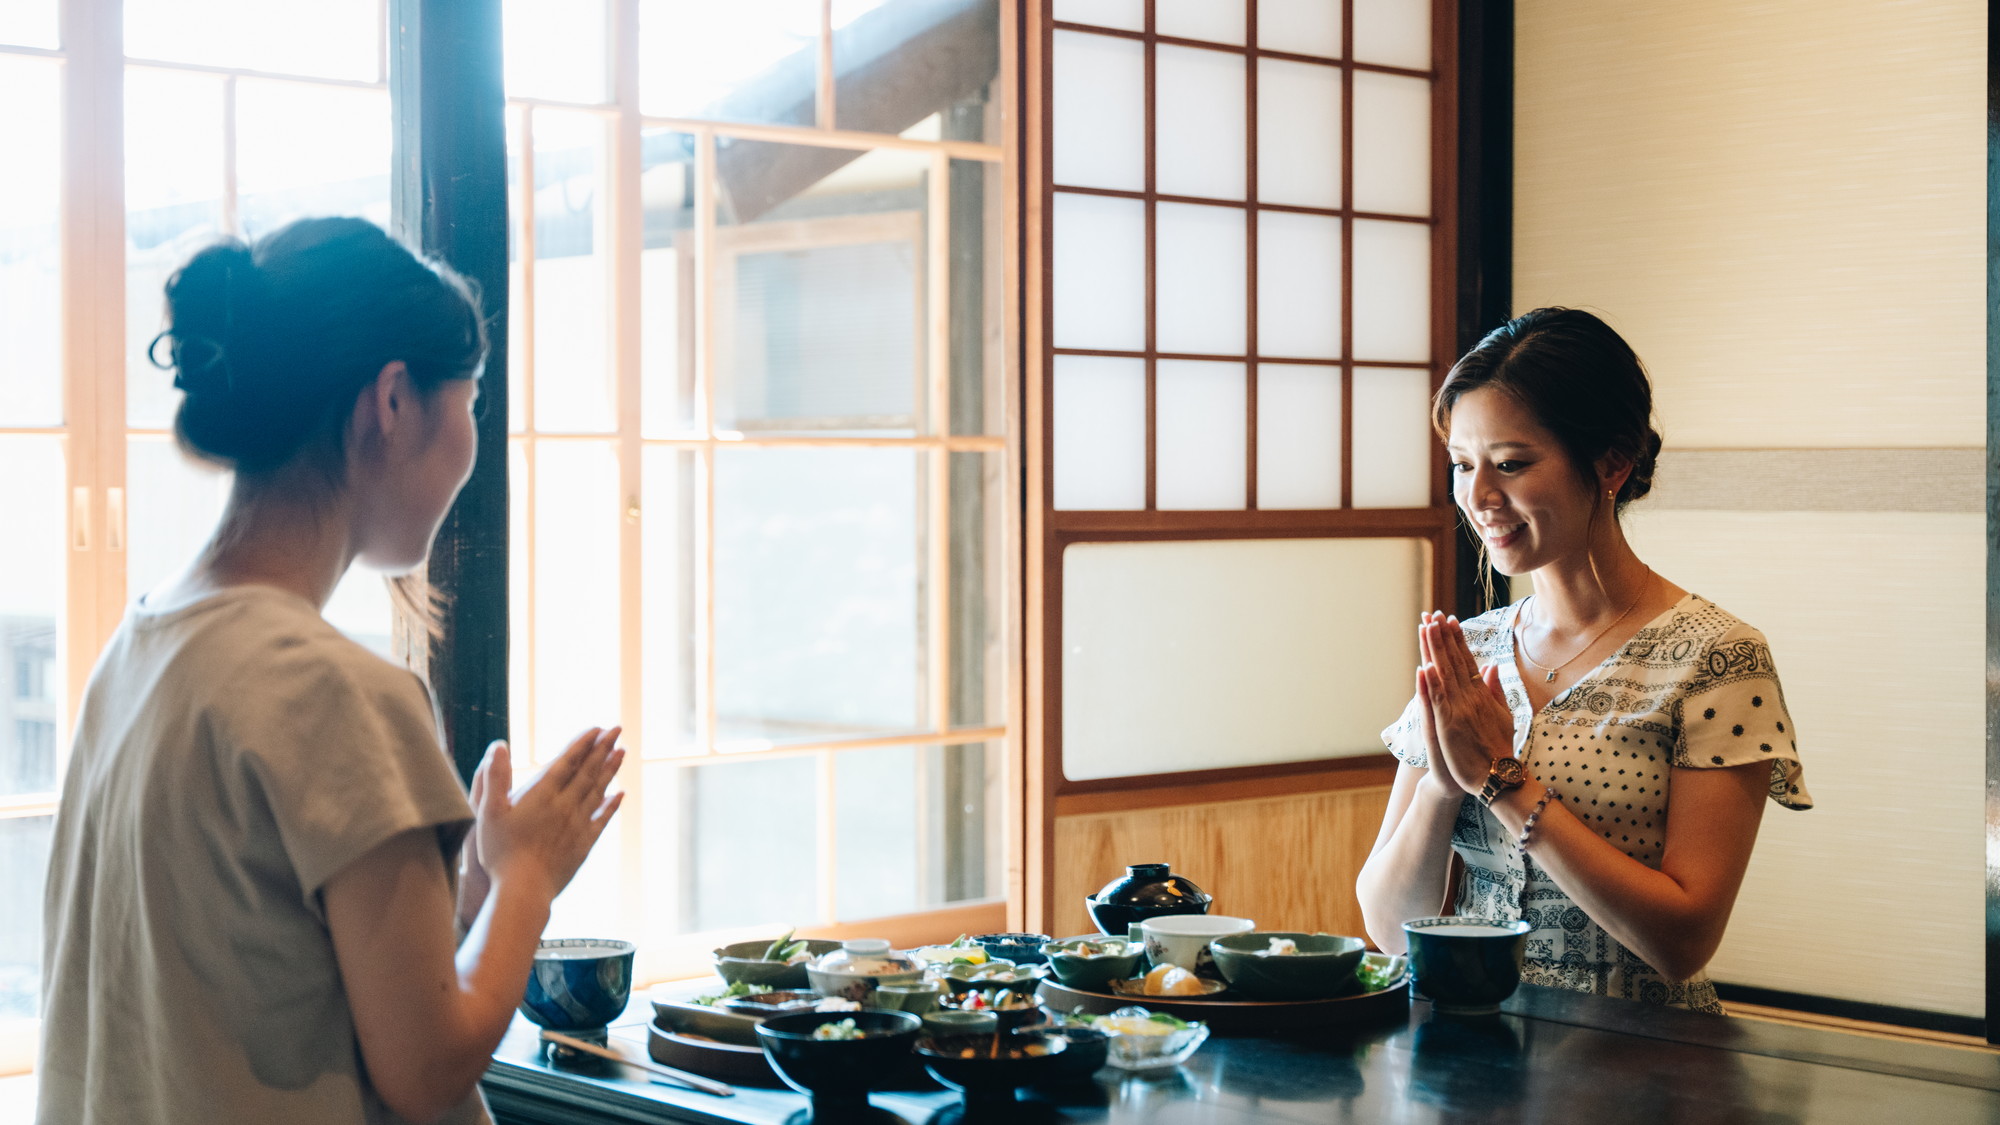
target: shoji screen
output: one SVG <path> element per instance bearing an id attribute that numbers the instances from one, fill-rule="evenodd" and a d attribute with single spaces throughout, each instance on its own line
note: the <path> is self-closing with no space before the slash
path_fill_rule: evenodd
<path id="1" fill-rule="evenodd" d="M 1074 779 L 1379 753 L 1379 742 L 1353 733 L 1394 718 L 1408 683 L 1330 674 L 1320 712 L 1345 726 L 1231 738 L 1218 729 L 1160 763 L 1139 713 L 1173 724 L 1182 695 L 1161 688 L 1190 673 L 1164 647 L 1127 645 L 1130 621 L 1095 603 L 1104 593 L 1139 588 L 1172 550 L 1062 551 L 1072 542 L 1209 540 L 1186 595 L 1244 599 L 1250 616 L 1312 595 L 1315 581 L 1383 611 L 1384 627 L 1326 636 L 1335 619 L 1295 614 L 1286 643 L 1241 649 L 1245 710 L 1286 709 L 1286 656 L 1317 644 L 1365 643 L 1386 663 L 1414 665 L 1413 619 L 1435 596 L 1434 550 L 1450 527 L 1427 408 L 1450 337 L 1440 335 L 1439 265 L 1449 240 L 1445 146 L 1450 9 L 1424 0 L 1052 0 L 1044 40 L 1046 389 L 1049 517 L 1064 614 L 1052 621 L 1066 775 Z M 1324 544 L 1296 587 L 1261 585 L 1276 557 L 1268 538 L 1342 539 L 1356 535 L 1378 545 Z M 1107 677 L 1096 658 L 1111 651 L 1134 663 Z M 1221 634 L 1188 642 L 1229 646 Z"/>

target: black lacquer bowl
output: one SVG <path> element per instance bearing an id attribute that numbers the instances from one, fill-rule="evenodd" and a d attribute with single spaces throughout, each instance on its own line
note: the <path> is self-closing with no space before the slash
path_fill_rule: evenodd
<path id="1" fill-rule="evenodd" d="M 800 1013 L 772 1017 L 757 1025 L 756 1036 L 777 1075 L 788 1085 L 811 1099 L 815 1120 L 865 1111 L 869 1091 L 885 1087 L 906 1074 L 907 1060 L 923 1024 L 918 1017 L 903 1011 L 866 1011 Z M 850 1040 L 823 1040 L 812 1037 L 816 1027 L 850 1018 L 864 1037 Z"/>
<path id="2" fill-rule="evenodd" d="M 1037 1031 L 1022 1031 L 1009 1034 L 957 1036 L 919 1039 L 914 1048 L 933 1077 L 945 1085 L 963 1093 L 967 1101 L 1013 1100 L 1016 1090 L 1055 1081 L 1063 1071 L 1061 1056 L 1069 1048 L 1069 1040 L 1062 1035 Z"/>
<path id="3" fill-rule="evenodd" d="M 1446 916 L 1413 920 L 1403 923 L 1415 987 L 1440 1012 L 1473 1015 L 1492 1014 L 1518 988 L 1526 941 L 1531 925 L 1524 921 L 1487 922 L 1471 917 Z"/>
<path id="4" fill-rule="evenodd" d="M 1129 865 L 1124 876 L 1109 883 L 1094 895 L 1085 897 L 1085 904 L 1100 931 L 1111 936 L 1126 937 L 1130 926 L 1154 917 L 1179 914 L 1207 914 L 1213 898 L 1184 877 L 1172 873 L 1167 863 Z"/>

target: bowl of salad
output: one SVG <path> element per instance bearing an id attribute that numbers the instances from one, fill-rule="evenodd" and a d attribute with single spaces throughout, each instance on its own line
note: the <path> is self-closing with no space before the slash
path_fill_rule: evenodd
<path id="1" fill-rule="evenodd" d="M 713 951 L 715 969 L 725 982 L 765 986 L 774 990 L 806 989 L 809 983 L 806 968 L 809 961 L 842 947 L 839 941 L 794 938 L 794 931 L 790 931 L 773 941 L 759 939 L 725 945 Z"/>
<path id="2" fill-rule="evenodd" d="M 1356 971 L 1367 948 L 1360 938 L 1319 933 L 1256 931 L 1213 939 L 1209 947 L 1217 969 L 1235 990 L 1252 1000 L 1277 1001 L 1324 999 L 1355 990 Z"/>
<path id="3" fill-rule="evenodd" d="M 824 1120 L 865 1111 L 869 1091 L 886 1087 L 906 1074 L 912 1047 L 923 1025 L 919 1017 L 900 1011 L 865 1010 L 852 1012 L 815 1012 L 774 1016 L 757 1025 L 756 1035 L 773 1069 L 787 1085 L 811 1098 L 815 1120 Z"/>
<path id="4" fill-rule="evenodd" d="M 1106 991 L 1112 981 L 1132 977 L 1144 953 L 1143 946 L 1123 938 L 1110 938 L 1092 935 L 1054 941 L 1045 948 L 1051 970 L 1060 982 L 1067 987 L 1088 991 Z"/>
<path id="5" fill-rule="evenodd" d="M 1039 965 L 1024 966 L 1002 959 L 990 959 L 982 964 L 956 964 L 942 968 L 943 981 L 950 992 L 1007 990 L 1015 992 L 1032 993 L 1047 974 L 1049 968 Z"/>

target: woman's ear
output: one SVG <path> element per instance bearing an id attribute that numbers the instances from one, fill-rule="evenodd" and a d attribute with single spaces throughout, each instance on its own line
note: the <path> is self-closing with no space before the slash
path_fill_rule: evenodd
<path id="1" fill-rule="evenodd" d="M 385 365 L 357 396 L 350 421 L 350 433 L 353 440 L 364 448 L 377 447 L 387 443 L 398 431 L 414 425 L 415 389 L 403 360 L 395 360 Z"/>
<path id="2" fill-rule="evenodd" d="M 1634 461 L 1627 455 L 1618 451 L 1608 451 L 1598 459 L 1595 466 L 1599 484 L 1599 490 L 1615 496 L 1630 477 L 1634 468 Z"/>

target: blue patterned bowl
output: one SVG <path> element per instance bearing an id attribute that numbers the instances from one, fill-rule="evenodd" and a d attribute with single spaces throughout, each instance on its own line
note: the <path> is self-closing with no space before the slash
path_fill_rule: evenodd
<path id="1" fill-rule="evenodd" d="M 623 1012 L 629 1000 L 636 946 L 630 941 L 599 939 L 560 939 L 543 941 L 538 945 L 520 1012 L 539 1026 L 556 1031 L 585 1031 L 602 1029 Z"/>

